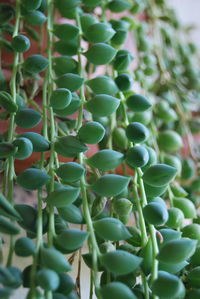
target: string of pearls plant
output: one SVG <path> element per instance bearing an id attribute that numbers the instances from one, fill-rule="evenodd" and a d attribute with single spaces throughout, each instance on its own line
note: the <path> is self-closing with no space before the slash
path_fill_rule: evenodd
<path id="1" fill-rule="evenodd" d="M 17 0 L 0 2 L 0 42 L 1 58 L 0 81 L 0 160 L 1 178 L 0 213 L 0 298 L 10 298 L 18 294 L 20 288 L 26 288 L 26 298 L 69 299 L 87 298 L 110 299 L 184 299 L 200 299 L 200 218 L 198 211 L 200 201 L 199 150 L 196 140 L 200 131 L 199 112 L 199 93 L 200 89 L 198 49 L 189 41 L 188 34 L 191 28 L 184 28 L 166 0 Z M 33 192 L 35 200 L 32 204 L 15 202 L 15 184 L 28 192 Z M 83 284 L 83 277 L 87 275 L 87 285 Z"/>

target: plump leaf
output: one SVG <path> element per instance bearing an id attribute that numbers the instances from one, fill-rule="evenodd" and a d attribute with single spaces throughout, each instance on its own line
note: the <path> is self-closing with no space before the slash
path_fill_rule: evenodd
<path id="1" fill-rule="evenodd" d="M 67 229 L 57 236 L 56 240 L 58 244 L 59 244 L 66 249 L 72 251 L 76 250 L 82 247 L 87 238 L 88 238 L 89 234 L 88 232 L 83 231 L 76 229 Z"/>
<path id="2" fill-rule="evenodd" d="M 48 59 L 43 56 L 35 54 L 36 55 L 32 55 L 26 58 L 25 62 L 23 64 L 23 69 L 30 73 L 38 73 L 46 69 L 48 65 Z"/>
<path id="3" fill-rule="evenodd" d="M 78 154 L 82 152 L 84 152 L 88 150 L 87 146 L 77 138 L 78 137 L 68 135 L 68 136 L 59 137 L 57 141 L 55 143 L 55 151 L 59 154 L 65 157 L 74 157 Z"/>
<path id="4" fill-rule="evenodd" d="M 129 96 L 128 99 L 127 98 L 126 103 L 129 109 L 130 109 L 134 112 L 141 112 L 145 111 L 151 107 L 151 103 L 149 102 L 147 98 L 142 95 L 136 94 Z"/>
<path id="5" fill-rule="evenodd" d="M 63 219 L 68 222 L 71 223 L 77 224 L 81 224 L 85 222 L 81 211 L 78 207 L 72 204 L 69 204 L 69 205 L 59 208 L 58 209 L 59 214 L 62 218 Z"/>
<path id="6" fill-rule="evenodd" d="M 92 190 L 99 195 L 109 197 L 115 196 L 119 194 L 128 186 L 130 179 L 130 177 L 128 177 L 117 175 L 112 174 L 108 174 L 99 178 L 92 186 Z"/>
<path id="7" fill-rule="evenodd" d="M 20 138 L 15 139 L 13 143 L 17 148 L 17 151 L 15 155 L 15 158 L 22 160 L 27 158 L 32 155 L 33 150 L 33 146 L 31 141 L 27 138 L 23 137 L 18 137 Z"/>
<path id="8" fill-rule="evenodd" d="M 145 220 L 150 224 L 157 226 L 162 225 L 163 225 L 167 222 L 168 218 L 168 215 L 167 208 L 165 207 L 161 204 L 157 202 L 150 202 L 144 207 L 143 212 Z"/>
<path id="9" fill-rule="evenodd" d="M 13 206 L 4 196 L 1 192 L 0 195 L 0 215 L 2 215 L 9 218 L 17 219 L 17 220 L 21 219 L 20 215 Z"/>
<path id="10" fill-rule="evenodd" d="M 185 288 L 180 278 L 174 275 L 164 271 L 159 271 L 158 273 L 158 277 L 154 282 L 152 287 L 153 293 L 154 294 L 158 296 L 160 297 L 158 298 L 164 298 L 168 299 L 173 298 L 178 298 L 183 299 L 185 295 Z"/>
<path id="11" fill-rule="evenodd" d="M 119 220 L 114 218 L 109 217 L 107 218 L 103 218 L 96 221 L 93 224 L 95 230 L 101 238 L 105 239 L 106 240 L 116 241 L 125 240 L 131 237 L 131 235 L 125 225 Z"/>
<path id="12" fill-rule="evenodd" d="M 52 192 L 51 192 L 45 200 L 48 204 L 54 206 L 59 207 L 63 207 L 74 202 L 77 199 L 80 192 L 80 189 L 76 187 L 66 186 L 63 187 Z"/>
<path id="13" fill-rule="evenodd" d="M 22 108 L 24 109 L 20 109 L 16 114 L 15 121 L 18 126 L 22 128 L 32 128 L 36 126 L 41 121 L 42 117 L 40 113 L 32 109 L 26 108 Z"/>
<path id="14" fill-rule="evenodd" d="M 134 168 L 139 167 L 143 167 L 147 164 L 149 159 L 149 155 L 147 149 L 143 146 L 137 145 L 132 147 L 127 151 L 126 156 L 126 161 L 130 167 Z"/>
<path id="15" fill-rule="evenodd" d="M 98 122 L 94 121 L 91 121 L 84 124 L 83 125 L 79 130 L 78 132 L 78 136 L 81 141 L 87 144 L 95 144 L 100 142 L 103 138 L 105 134 L 105 130 L 103 126 Z"/>
<path id="16" fill-rule="evenodd" d="M 31 239 L 26 237 L 22 237 L 22 238 L 17 239 L 15 243 L 15 254 L 22 257 L 27 257 L 33 255 L 35 252 L 35 245 Z"/>
<path id="17" fill-rule="evenodd" d="M 109 45 L 104 43 L 97 43 L 93 45 L 92 45 L 86 53 L 85 51 L 84 55 L 87 57 L 88 61 L 96 65 L 102 65 L 107 64 L 112 61 L 116 54 L 116 49 L 115 49 Z"/>
<path id="18" fill-rule="evenodd" d="M 41 248 L 40 255 L 41 264 L 45 267 L 46 267 L 55 271 L 59 273 L 60 272 L 66 272 L 71 270 L 71 267 L 64 255 L 57 250 L 53 248 Z"/>
<path id="19" fill-rule="evenodd" d="M 56 174 L 63 180 L 69 182 L 74 182 L 78 180 L 83 176 L 85 172 L 85 168 L 81 165 L 75 162 L 68 162 L 60 165 L 60 167 L 56 170 Z"/>
<path id="20" fill-rule="evenodd" d="M 88 27 L 87 31 L 85 33 L 86 38 L 91 42 L 94 43 L 103 43 L 108 41 L 112 38 L 115 33 L 115 31 L 109 23 L 95 23 Z"/>
<path id="21" fill-rule="evenodd" d="M 188 238 L 180 238 L 182 239 L 174 240 L 170 241 L 165 244 L 161 249 L 157 257 L 159 261 L 163 262 L 167 262 L 166 261 L 171 264 L 181 263 L 182 262 L 186 260 L 194 254 L 196 248 L 197 242 L 196 240 L 192 240 Z"/>
<path id="22" fill-rule="evenodd" d="M 50 98 L 50 105 L 55 109 L 63 109 L 67 107 L 70 103 L 72 98 L 72 94 L 71 94 L 70 90 L 69 90 L 65 88 L 58 88 L 53 91 Z"/>
<path id="23" fill-rule="evenodd" d="M 33 132 L 26 132 L 22 134 L 21 133 L 20 137 L 24 137 L 30 140 L 33 146 L 33 152 L 41 152 L 48 151 L 49 149 L 49 142 L 41 135 L 37 133 Z"/>
<path id="24" fill-rule="evenodd" d="M 183 212 L 184 216 L 186 219 L 195 218 L 196 216 L 196 209 L 192 201 L 186 198 L 174 198 L 173 204 L 174 202 L 174 207 L 178 208 Z"/>
<path id="25" fill-rule="evenodd" d="M 50 177 L 46 172 L 39 169 L 33 168 L 29 168 L 20 173 L 17 178 L 17 183 L 24 188 L 30 190 L 35 190 L 40 188 L 44 185 L 49 181 Z"/>
<path id="26" fill-rule="evenodd" d="M 109 95 L 103 94 L 98 94 L 93 98 L 86 104 L 86 108 L 95 116 L 101 117 L 102 116 L 108 116 L 110 115 L 117 110 L 118 106 L 119 108 L 120 101 L 119 99 Z"/>
<path id="27" fill-rule="evenodd" d="M 116 83 L 110 77 L 106 76 L 98 76 L 94 78 L 87 81 L 86 83 L 92 90 L 95 94 L 102 94 L 115 95 L 118 91 L 118 89 Z"/>
<path id="28" fill-rule="evenodd" d="M 59 285 L 60 282 L 58 274 L 54 271 L 49 269 L 42 269 L 37 272 L 36 277 L 37 284 L 43 289 L 47 291 L 53 291 L 57 289 Z"/>
<path id="29" fill-rule="evenodd" d="M 109 271 L 118 275 L 124 275 L 134 271 L 138 268 L 142 261 L 142 258 L 139 257 L 128 252 L 121 250 L 117 250 L 115 251 L 111 251 L 106 253 L 101 256 L 101 262 L 105 268 Z"/>
<path id="30" fill-rule="evenodd" d="M 6 234 L 10 235 L 14 235 L 19 234 L 20 231 L 17 225 L 9 220 L 8 220 L 5 218 L 1 216 L 0 217 L 0 232 Z"/>
<path id="31" fill-rule="evenodd" d="M 60 88 L 64 88 L 68 89 L 72 92 L 73 92 L 79 89 L 82 85 L 84 81 L 84 79 L 79 76 L 79 75 L 71 73 L 68 73 L 61 76 L 57 79 L 55 81 L 58 87 Z"/>
<path id="32" fill-rule="evenodd" d="M 165 131 L 160 133 L 158 137 L 158 142 L 160 149 L 165 151 L 168 152 L 173 152 L 179 150 L 183 145 L 182 139 L 180 135 L 177 133 L 171 130 L 167 130 Z"/>
<path id="33" fill-rule="evenodd" d="M 88 164 L 93 167 L 103 171 L 106 171 L 114 169 L 120 164 L 121 164 L 124 158 L 124 155 L 121 153 L 113 150 L 105 149 L 98 152 L 89 158 L 87 160 L 87 164 Z"/>
<path id="34" fill-rule="evenodd" d="M 18 110 L 18 106 L 17 105 L 13 100 L 12 96 L 8 93 L 4 91 L 0 91 L 0 106 L 4 108 L 7 111 L 11 113 L 16 112 Z"/>
<path id="35" fill-rule="evenodd" d="M 158 187 L 163 186 L 167 184 L 171 181 L 172 181 L 175 176 L 177 173 L 177 169 L 168 165 L 164 164 L 156 164 L 151 166 L 144 172 L 143 179 L 147 184 L 154 187 Z"/>
<path id="36" fill-rule="evenodd" d="M 53 31 L 56 36 L 60 39 L 67 39 L 71 40 L 77 37 L 79 33 L 79 28 L 76 26 L 72 24 L 64 23 L 66 24 L 54 24 L 54 26 Z"/>
<path id="37" fill-rule="evenodd" d="M 110 282 L 112 283 L 108 283 L 101 288 L 101 293 L 104 299 L 108 299 L 112 298 L 119 299 L 135 299 L 137 298 L 133 292 L 127 285 L 120 282 Z"/>

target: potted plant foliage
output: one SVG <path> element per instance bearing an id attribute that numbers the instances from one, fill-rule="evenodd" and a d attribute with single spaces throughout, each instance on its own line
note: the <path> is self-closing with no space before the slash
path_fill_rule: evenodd
<path id="1" fill-rule="evenodd" d="M 22 287 L 27 289 L 26 298 L 69 299 L 86 298 L 82 290 L 88 287 L 87 298 L 112 299 L 157 298 L 166 299 L 200 298 L 200 218 L 198 214 L 200 188 L 198 138 L 200 129 L 199 114 L 199 94 L 200 88 L 198 50 L 188 38 L 189 28 L 184 28 L 165 0 L 26 0 L 7 1 L 0 1 L 0 44 L 1 54 L 0 87 L 0 156 L 1 178 L 0 209 L 0 298 L 10 298 Z M 34 191 L 34 204 L 16 202 L 14 196 L 15 185 L 29 191 Z M 88 268 L 88 284 L 83 286 L 81 268 L 84 263 Z M 16 266 L 16 257 L 26 265 L 22 267 Z M 78 265 L 76 275 L 72 277 L 71 272 Z"/>

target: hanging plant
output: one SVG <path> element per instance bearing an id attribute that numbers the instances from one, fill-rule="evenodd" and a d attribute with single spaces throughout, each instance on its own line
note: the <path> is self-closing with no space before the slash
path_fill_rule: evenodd
<path id="1" fill-rule="evenodd" d="M 199 65 L 197 47 L 187 39 L 189 30 L 181 25 L 174 11 L 162 0 L 81 0 L 15 0 L 0 3 L 0 45 L 2 56 L 0 75 L 0 122 L 1 126 L 0 145 L 1 186 L 0 201 L 0 298 L 8 298 L 17 293 L 20 286 L 27 289 L 26 298 L 95 298 L 103 299 L 166 298 L 171 299 L 200 298 L 199 267 L 200 218 L 198 214 L 200 185 L 198 176 L 199 170 L 199 153 L 196 141 L 199 137 Z M 35 200 L 33 204 L 15 202 L 14 193 L 15 184 L 26 190 L 34 191 Z M 30 264 L 25 267 L 16 267 L 16 256 Z M 88 286 L 82 285 L 82 276 L 88 275 Z M 88 267 L 87 274 L 82 273 L 83 263 Z M 85 288 L 88 295 L 82 296 Z"/>

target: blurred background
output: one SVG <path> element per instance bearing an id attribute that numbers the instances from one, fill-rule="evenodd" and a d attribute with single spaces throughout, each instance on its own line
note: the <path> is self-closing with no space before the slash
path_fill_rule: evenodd
<path id="1" fill-rule="evenodd" d="M 168 3 L 175 9 L 180 20 L 184 25 L 188 26 L 189 25 L 193 25 L 195 29 L 191 31 L 191 35 L 192 41 L 194 41 L 200 48 L 200 19 L 199 15 L 200 9 L 200 1 L 198 0 L 167 0 Z"/>

